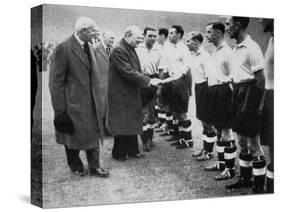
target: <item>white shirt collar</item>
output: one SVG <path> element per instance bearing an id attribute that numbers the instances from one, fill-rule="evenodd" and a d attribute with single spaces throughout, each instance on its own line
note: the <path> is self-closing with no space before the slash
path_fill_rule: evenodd
<path id="1" fill-rule="evenodd" d="M 103 41 L 101 41 L 102 44 L 105 50 L 106 50 L 107 47 Z"/>
<path id="2" fill-rule="evenodd" d="M 246 37 L 241 43 L 237 44 L 236 48 L 245 47 L 247 47 L 249 43 L 250 39 L 251 41 L 251 37 L 252 36 L 248 35 Z"/>
<path id="3" fill-rule="evenodd" d="M 226 41 L 224 39 L 223 41 L 216 49 L 216 51 L 222 48 L 226 45 L 227 45 Z"/>
<path id="4" fill-rule="evenodd" d="M 83 48 L 84 41 L 83 41 L 78 37 L 76 33 L 74 33 L 74 35 L 76 39 L 82 47 Z"/>

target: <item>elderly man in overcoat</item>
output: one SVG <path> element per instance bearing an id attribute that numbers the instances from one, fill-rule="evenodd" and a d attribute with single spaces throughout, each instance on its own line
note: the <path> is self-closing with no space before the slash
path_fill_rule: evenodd
<path id="1" fill-rule="evenodd" d="M 93 19 L 86 17 L 81 17 L 76 21 L 75 28 L 75 33 L 69 38 L 57 46 L 52 56 L 50 71 L 49 85 L 55 118 L 54 123 L 56 131 L 56 142 L 64 145 L 66 153 L 68 165 L 73 173 L 82 176 L 86 173 L 84 169 L 83 163 L 79 156 L 80 150 L 85 150 L 87 158 L 89 170 L 89 174 L 101 177 L 107 177 L 110 172 L 100 167 L 99 160 L 99 140 L 102 140 L 103 132 L 101 113 L 102 109 L 99 84 L 99 80 L 97 74 L 97 67 L 92 47 L 89 45 L 95 33 L 96 24 Z"/>
<path id="2" fill-rule="evenodd" d="M 102 40 L 94 47 L 96 59 L 98 67 L 98 71 L 100 82 L 102 105 L 103 110 L 102 111 L 103 126 L 105 127 L 105 133 L 107 135 L 109 134 L 105 126 L 106 112 L 106 101 L 107 91 L 108 77 L 109 57 L 110 52 L 112 49 L 115 37 L 113 32 L 109 31 L 106 31 L 102 33 Z"/>
<path id="3" fill-rule="evenodd" d="M 142 74 L 139 60 L 135 50 L 137 46 L 141 41 L 141 32 L 139 28 L 135 26 L 126 27 L 123 38 L 120 42 L 112 51 L 109 58 L 109 70 L 108 95 L 107 124 L 110 132 L 114 137 L 114 144 L 112 152 L 112 155 L 116 160 L 123 161 L 127 160 L 128 156 L 131 157 L 138 158 L 142 156 L 139 151 L 137 134 L 138 135 L 142 133 L 143 116 L 142 111 L 142 107 L 140 93 L 140 88 L 144 88 L 150 86 L 156 86 L 162 81 L 158 79 L 151 79 L 143 74 Z"/>

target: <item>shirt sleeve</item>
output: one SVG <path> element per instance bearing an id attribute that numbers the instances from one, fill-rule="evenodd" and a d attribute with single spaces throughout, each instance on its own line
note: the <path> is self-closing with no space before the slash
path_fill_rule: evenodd
<path id="1" fill-rule="evenodd" d="M 249 54 L 249 59 L 250 67 L 252 72 L 256 72 L 263 69 L 265 63 L 263 54 L 259 46 L 257 44 L 255 45 L 251 48 L 251 50 Z"/>

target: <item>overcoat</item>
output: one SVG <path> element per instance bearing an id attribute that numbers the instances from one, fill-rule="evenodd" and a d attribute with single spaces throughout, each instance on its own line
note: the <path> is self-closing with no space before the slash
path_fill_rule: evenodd
<path id="1" fill-rule="evenodd" d="M 107 126 L 112 135 L 137 135 L 142 133 L 142 123 L 143 121 L 142 106 L 140 94 L 140 88 L 143 87 L 144 88 L 149 86 L 150 78 L 141 73 L 141 69 L 139 60 L 134 48 L 129 45 L 123 38 L 118 45 L 115 46 L 112 51 L 109 58 L 109 67 L 108 90 Z"/>
<path id="2" fill-rule="evenodd" d="M 62 133 L 56 131 L 56 142 L 62 144 L 66 144 L 71 149 L 76 149 L 85 150 L 99 147 L 99 139 L 102 141 L 103 134 L 102 117 L 101 118 L 102 110 L 99 82 L 97 71 L 97 67 L 93 49 L 90 45 L 90 62 L 83 48 L 73 34 L 71 37 L 57 46 L 52 56 L 50 67 L 49 86 L 54 113 L 55 117 L 62 112 L 66 111 L 72 120 L 74 125 L 74 131 L 73 135 Z"/>
<path id="3" fill-rule="evenodd" d="M 108 76 L 109 58 L 109 56 L 105 49 L 103 44 L 101 42 L 95 46 L 94 50 L 98 67 L 98 72 L 100 83 L 101 92 L 102 106 L 102 117 L 105 118 L 106 116 L 106 108 L 107 92 Z"/>

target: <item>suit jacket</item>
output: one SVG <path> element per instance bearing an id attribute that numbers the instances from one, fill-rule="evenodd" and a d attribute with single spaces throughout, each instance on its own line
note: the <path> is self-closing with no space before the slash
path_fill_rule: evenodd
<path id="1" fill-rule="evenodd" d="M 101 115 L 102 109 L 99 82 L 97 71 L 97 66 L 92 46 L 90 47 L 91 63 L 88 58 L 82 47 L 74 36 L 73 34 L 71 37 L 57 46 L 52 56 L 50 67 L 49 86 L 53 108 L 56 116 L 62 112 L 66 111 L 74 123 L 74 134 L 70 135 L 62 133 L 56 131 L 56 138 L 58 143 L 67 145 L 71 149 L 85 149 L 85 150 L 99 147 L 99 137 L 102 142 L 102 132 L 103 132 Z"/>
<path id="2" fill-rule="evenodd" d="M 120 43 L 112 50 L 109 59 L 109 69 L 108 88 L 107 121 L 107 126 L 112 135 L 136 135 L 142 133 L 142 124 L 143 120 L 142 107 L 140 95 L 140 88 L 148 87 L 150 80 L 150 78 L 141 73 L 140 63 L 134 48 L 127 44 L 123 38 Z"/>
<path id="3" fill-rule="evenodd" d="M 101 92 L 102 104 L 103 111 L 102 112 L 102 117 L 105 118 L 106 114 L 106 102 L 108 78 L 108 77 L 109 57 L 103 44 L 100 42 L 94 47 L 95 51 L 96 59 L 98 67 L 98 76 L 99 74 Z"/>

